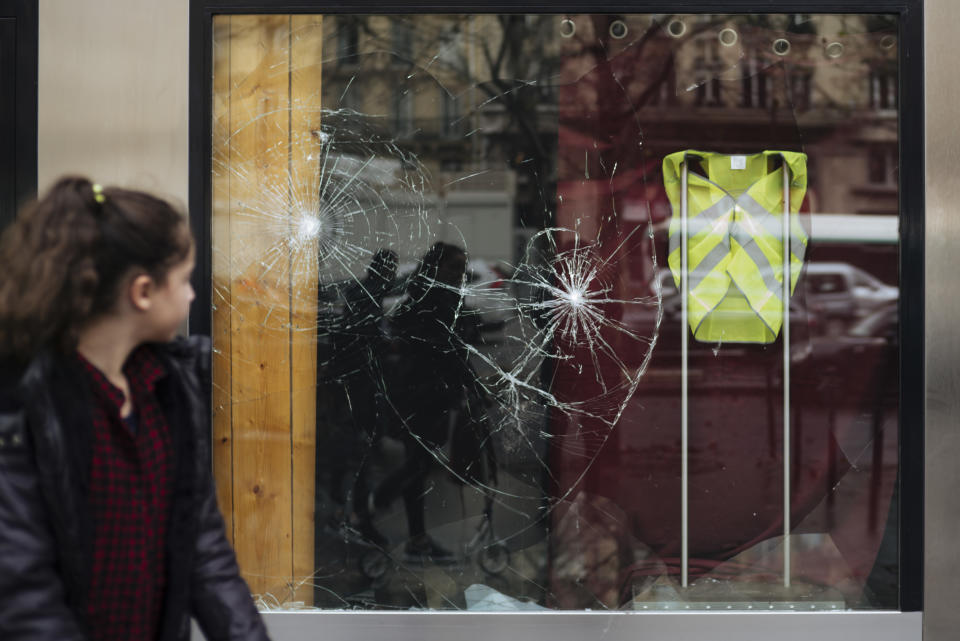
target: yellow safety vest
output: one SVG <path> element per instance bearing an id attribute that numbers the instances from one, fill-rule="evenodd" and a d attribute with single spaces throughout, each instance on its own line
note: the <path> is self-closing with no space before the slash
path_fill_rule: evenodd
<path id="1" fill-rule="evenodd" d="M 678 289 L 681 285 L 681 224 L 682 172 L 687 171 L 688 321 L 695 340 L 706 342 L 772 343 L 780 332 L 783 315 L 783 264 L 782 219 L 784 208 L 784 165 L 789 169 L 789 194 L 790 292 L 794 291 L 802 266 L 808 238 L 797 216 L 807 185 L 806 155 L 798 152 L 766 151 L 750 155 L 734 155 L 688 150 L 669 154 L 663 161 L 664 185 L 674 213 L 670 222 L 668 263 Z M 688 161 L 700 160 L 705 176 L 684 165 Z M 782 161 L 771 171 L 777 160 Z"/>

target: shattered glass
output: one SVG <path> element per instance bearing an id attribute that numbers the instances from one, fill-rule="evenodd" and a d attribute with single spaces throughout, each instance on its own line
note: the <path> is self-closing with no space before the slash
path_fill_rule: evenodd
<path id="1" fill-rule="evenodd" d="M 215 475 L 242 569 L 262 609 L 336 608 L 489 610 L 834 609 L 897 607 L 898 255 L 897 23 L 889 16 L 791 15 L 652 15 L 315 16 L 219 16 L 215 19 L 212 171 Z M 683 356 L 680 280 L 667 266 L 669 222 L 681 214 L 666 197 L 663 157 L 684 149 L 739 155 L 782 149 L 806 153 L 807 188 L 797 216 L 809 240 L 798 285 L 790 301 L 790 442 L 784 444 L 782 333 L 770 344 L 690 341 Z M 681 446 L 682 360 L 688 385 L 689 442 Z M 785 507 L 783 461 L 789 450 L 790 500 Z M 687 482 L 689 525 L 682 525 L 681 491 Z M 785 580 L 784 545 L 792 552 Z"/>

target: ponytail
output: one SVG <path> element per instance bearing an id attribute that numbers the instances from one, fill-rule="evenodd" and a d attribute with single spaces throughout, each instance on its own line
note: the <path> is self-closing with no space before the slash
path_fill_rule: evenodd
<path id="1" fill-rule="evenodd" d="M 162 283 L 171 267 L 187 257 L 193 243 L 184 217 L 165 201 L 142 192 L 115 188 L 102 188 L 81 177 L 66 177 L 59 180 L 44 197 L 28 206 L 0 239 L 0 355 L 25 361 L 42 349 L 52 348 L 65 352 L 75 349 L 79 330 L 91 320 L 110 311 L 116 302 L 121 282 L 136 268 Z"/>

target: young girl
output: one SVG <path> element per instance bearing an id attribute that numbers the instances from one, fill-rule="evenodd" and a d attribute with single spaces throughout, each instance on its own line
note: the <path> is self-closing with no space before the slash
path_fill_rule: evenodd
<path id="1" fill-rule="evenodd" d="M 0 241 L 0 639 L 188 640 L 192 614 L 210 639 L 267 639 L 266 632 L 237 566 L 216 503 L 209 463 L 208 341 L 174 339 L 194 297 L 190 279 L 194 261 L 193 241 L 184 217 L 162 200 L 142 192 L 98 186 L 83 178 L 64 178 L 17 219 Z"/>

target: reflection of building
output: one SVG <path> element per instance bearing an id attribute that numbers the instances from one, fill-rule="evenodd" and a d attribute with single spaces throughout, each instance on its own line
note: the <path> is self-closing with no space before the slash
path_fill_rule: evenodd
<path id="1" fill-rule="evenodd" d="M 465 241 L 489 257 L 516 259 L 513 236 L 557 222 L 557 181 L 604 177 L 612 156 L 620 160 L 619 170 L 638 173 L 644 186 L 629 193 L 617 207 L 624 221 L 643 222 L 646 201 L 658 223 L 670 213 L 662 196 L 657 195 L 659 160 L 669 153 L 691 147 L 739 153 L 768 149 L 801 149 L 809 155 L 806 210 L 814 214 L 890 216 L 898 213 L 898 180 L 896 23 L 884 16 L 791 14 L 786 15 L 694 16 L 452 16 L 398 16 L 336 16 L 325 21 L 324 105 L 354 110 L 381 118 L 384 131 L 418 158 L 430 174 L 441 215 L 453 212 L 446 192 L 457 192 L 465 204 L 507 194 L 501 204 L 478 209 L 466 204 L 451 217 L 465 234 Z M 856 261 L 828 242 L 812 259 Z M 896 269 L 860 264 L 888 282 L 896 281 Z M 597 141 L 585 156 L 577 139 Z M 499 206 L 510 207 L 509 215 L 490 215 Z"/>
<path id="2" fill-rule="evenodd" d="M 667 16 L 654 23 L 649 16 L 572 16 L 575 34 L 565 39 L 557 16 L 423 16 L 413 19 L 406 16 L 329 16 L 325 22 L 323 106 L 351 110 L 379 118 L 384 131 L 422 163 L 442 204 L 448 190 L 467 191 L 457 180 L 483 172 L 469 180 L 471 192 L 507 195 L 508 215 L 487 219 L 492 209 L 461 210 L 455 218 L 467 241 L 490 258 L 517 260 L 514 237 L 555 222 L 556 179 L 567 175 L 601 174 L 596 158 L 558 156 L 558 108 L 582 112 L 585 121 L 573 127 L 589 133 L 606 129 L 611 147 L 642 139 L 645 170 L 655 184 L 658 159 L 697 140 L 704 149 L 732 152 L 777 148 L 804 150 L 809 156 L 809 184 L 806 210 L 816 213 L 891 215 L 898 213 L 896 25 L 881 16 Z M 575 86 L 574 105 L 559 105 L 557 88 Z M 597 80 L 593 86 L 581 79 L 589 73 Z M 618 19 L 625 29 L 611 32 Z"/>
<path id="3" fill-rule="evenodd" d="M 381 118 L 383 132 L 395 138 L 424 162 L 432 173 L 460 169 L 471 154 L 471 141 L 464 136 L 471 128 L 461 112 L 469 84 L 460 73 L 467 62 L 463 55 L 463 47 L 455 40 L 456 28 L 464 20 L 458 17 L 430 16 L 418 18 L 416 28 L 404 16 L 335 16 L 325 20 L 325 53 L 323 106 L 330 109 L 347 109 Z"/>
<path id="4" fill-rule="evenodd" d="M 614 34 L 615 16 L 565 18 L 506 16 L 418 18 L 413 30 L 406 17 L 334 17 L 324 22 L 323 90 L 309 96 L 340 112 L 322 116 L 339 138 L 387 140 L 400 151 L 385 175 L 412 174 L 426 181 L 422 210 L 451 224 L 439 238 L 465 244 L 475 258 L 508 258 L 514 229 L 557 222 L 576 230 L 589 252 L 567 252 L 575 234 L 561 231 L 542 259 L 547 283 L 575 273 L 585 284 L 544 294 L 572 310 L 592 309 L 597 315 L 583 341 L 553 325 L 541 341 L 510 334 L 508 345 L 531 343 L 537 356 L 551 354 L 546 366 L 533 360 L 529 380 L 540 386 L 535 400 L 556 399 L 550 409 L 518 417 L 516 424 L 539 439 L 521 454 L 536 461 L 531 487 L 557 501 L 550 517 L 562 551 L 551 559 L 550 589 L 561 607 L 585 607 L 598 601 L 617 608 L 648 581 L 676 574 L 679 535 L 672 520 L 677 514 L 677 347 L 686 330 L 669 295 L 653 313 L 629 318 L 622 308 L 633 305 L 653 276 L 651 246 L 663 255 L 665 235 L 661 224 L 652 244 L 642 232 L 651 215 L 660 223 L 670 215 L 660 196 L 659 163 L 664 154 L 688 147 L 742 152 L 802 148 L 811 155 L 810 205 L 820 222 L 849 223 L 858 211 L 875 212 L 888 196 L 896 139 L 890 127 L 896 102 L 885 61 L 865 63 L 882 34 L 834 37 L 833 32 L 859 33 L 867 27 L 859 18 L 792 19 L 779 25 L 759 18 L 667 20 L 658 25 L 629 17 Z M 819 366 L 834 343 L 820 341 L 804 362 L 817 364 L 794 378 L 799 443 L 797 497 L 782 510 L 777 482 L 783 468 L 777 458 L 777 352 L 734 345 L 697 345 L 692 359 L 693 415 L 702 431 L 693 434 L 692 555 L 707 562 L 731 562 L 735 575 L 747 552 L 764 550 L 784 513 L 799 524 L 822 504 L 832 520 L 836 482 L 852 467 L 836 448 L 837 420 L 847 424 L 865 402 L 879 432 L 894 409 L 869 395 L 876 372 L 895 382 L 896 368 L 845 357 L 825 403 Z M 403 262 L 418 256 L 419 208 L 400 225 L 404 185 L 377 181 L 379 153 L 343 165 L 346 186 L 359 177 L 374 189 L 350 202 L 370 223 L 378 249 L 382 238 L 395 241 Z M 856 536 L 856 573 L 846 585 L 859 586 L 875 553 L 896 468 L 876 460 L 868 533 L 858 524 L 844 532 L 814 523 L 811 531 Z M 580 532 L 581 513 L 565 511 L 568 502 L 596 505 L 601 496 L 623 513 L 608 537 L 584 537 Z M 613 545 L 624 553 L 603 564 L 608 584 L 583 590 L 578 577 L 584 557 Z M 500 408 L 519 406 L 514 371 L 490 365 Z M 594 262 L 611 266 L 604 310 L 589 305 Z M 807 343 L 805 309 L 791 307 L 794 345 Z M 664 563 L 638 565 L 633 538 Z M 875 346 L 878 359 L 892 353 L 883 342 L 859 340 L 852 349 Z M 814 292 L 825 310 L 834 278 Z M 519 332 L 544 320 L 532 316 L 510 328 Z M 645 407 L 632 403 L 634 389 L 643 389 Z M 498 298 L 513 315 L 517 304 L 508 297 Z M 290 63 L 291 77 L 281 85 L 291 87 L 299 70 Z M 858 216 L 857 224 L 876 223 L 878 216 Z M 878 262 L 897 267 L 889 251 Z M 656 359 L 643 360 L 652 350 L 658 328 Z M 811 240 L 827 237 L 815 223 Z M 374 121 L 370 132 L 354 125 Z M 843 492 L 863 491 L 845 482 Z M 438 238 L 430 229 L 419 240 Z M 881 188 L 862 188 L 873 179 Z M 386 377 L 376 382 L 390 392 Z M 856 235 L 848 246 L 864 244 Z"/>
<path id="5" fill-rule="evenodd" d="M 574 36 L 562 40 L 561 70 L 557 79 L 561 117 L 558 179 L 573 186 L 587 176 L 600 181 L 609 179 L 609 168 L 616 164 L 620 196 L 617 206 L 624 222 L 643 223 L 645 202 L 658 224 L 670 216 L 659 175 L 661 158 L 683 148 L 747 154 L 766 149 L 803 150 L 808 156 L 808 190 L 802 211 L 816 214 L 892 216 L 898 213 L 898 165 L 896 71 L 896 25 L 880 16 L 794 16 L 666 16 L 655 20 L 648 16 L 572 16 Z M 844 246 L 815 244 L 807 259 L 852 261 L 889 283 L 897 281 L 896 243 L 863 247 L 853 239 Z M 627 36 L 617 39 L 619 25 L 626 25 Z M 634 186 L 627 185 L 632 170 Z M 636 276 L 649 281 L 650 273 Z"/>
<path id="6" fill-rule="evenodd" d="M 808 16 L 797 14 L 776 24 L 770 16 L 740 16 L 730 19 L 708 16 L 680 18 L 666 24 L 644 45 L 645 63 L 630 73 L 627 94 L 637 109 L 655 156 L 677 151 L 680 140 L 703 140 L 703 148 L 739 152 L 778 146 L 804 150 L 810 158 L 810 209 L 814 212 L 880 214 L 897 214 L 897 141 L 896 24 L 876 16 Z M 630 48 L 625 46 L 619 55 L 630 57 Z M 637 17 L 637 29 L 649 28 Z M 659 69 L 672 70 L 664 76 Z"/>
<path id="7" fill-rule="evenodd" d="M 515 227 L 542 227 L 552 208 L 556 142 L 556 107 L 548 71 L 554 67 L 556 46 L 551 16 L 480 16 L 417 16 L 415 25 L 406 16 L 329 16 L 325 21 L 325 58 L 322 102 L 325 108 L 350 110 L 380 118 L 383 131 L 422 163 L 437 194 L 440 215 L 459 228 L 446 238 L 456 243 L 460 232 L 473 255 L 513 262 L 515 258 Z"/>

